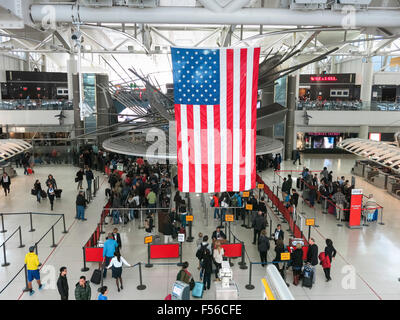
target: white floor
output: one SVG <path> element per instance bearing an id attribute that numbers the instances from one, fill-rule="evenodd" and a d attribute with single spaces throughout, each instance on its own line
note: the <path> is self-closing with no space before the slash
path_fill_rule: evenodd
<path id="1" fill-rule="evenodd" d="M 338 253 L 333 263 L 331 274 L 333 281 L 326 283 L 322 268 L 317 266 L 317 281 L 312 289 L 290 286 L 291 291 L 296 299 L 306 300 L 311 299 L 355 299 L 359 300 L 400 299 L 400 288 L 398 266 L 400 258 L 400 250 L 396 244 L 400 238 L 397 231 L 400 223 L 398 215 L 400 202 L 381 189 L 376 188 L 357 177 L 356 187 L 363 189 L 365 194 L 373 193 L 378 203 L 384 206 L 384 226 L 372 222 L 368 228 L 350 230 L 346 227 L 337 227 L 335 218 L 330 215 L 322 215 L 318 205 L 315 213 L 305 205 L 302 209 L 311 217 L 316 216 L 319 228 L 313 228 L 311 234 L 316 240 L 321 252 L 324 248 L 326 238 L 331 238 Z M 56 201 L 53 213 L 65 213 L 68 234 L 64 235 L 60 224 L 55 228 L 55 240 L 58 245 L 55 249 L 51 248 L 51 231 L 39 246 L 39 257 L 43 265 L 41 274 L 45 289 L 30 296 L 21 292 L 24 285 L 24 277 L 22 272 L 0 296 L 0 299 L 58 300 L 59 296 L 56 287 L 59 267 L 68 266 L 68 279 L 70 290 L 70 299 L 74 299 L 74 288 L 80 276 L 84 275 L 89 279 L 97 263 L 88 263 L 89 272 L 82 272 L 82 247 L 97 226 L 101 210 L 105 203 L 104 189 L 107 185 L 106 177 L 100 174 L 100 190 L 86 211 L 87 222 L 75 221 L 76 185 L 73 180 L 77 169 L 70 166 L 39 167 L 33 176 L 24 176 L 22 170 L 18 169 L 18 176 L 12 180 L 11 195 L 6 198 L 0 191 L 0 212 L 51 212 L 48 200 L 38 204 L 30 192 L 35 179 L 40 179 L 43 185 L 48 174 L 52 173 L 63 190 L 62 198 Z M 118 293 L 110 271 L 103 283 L 109 287 L 109 299 L 163 299 L 170 291 L 180 267 L 174 266 L 156 266 L 152 268 L 143 268 L 143 283 L 147 288 L 142 291 L 135 289 L 139 283 L 139 274 L 138 267 L 127 269 L 123 271 L 124 290 Z M 42 237 L 58 217 L 49 216 L 33 216 L 35 232 L 29 232 L 29 216 L 9 216 L 4 219 L 7 232 L 0 235 L 0 242 L 7 238 L 20 224 L 23 230 L 23 243 L 27 246 L 19 250 L 18 235 L 7 243 L 7 261 L 11 263 L 9 267 L 0 267 L 0 291 L 23 265 L 23 258 L 29 246 Z M 127 226 L 120 226 L 123 244 L 122 255 L 132 264 L 139 262 L 147 263 L 147 248 L 143 243 L 144 231 L 131 221 Z M 240 259 L 234 259 L 234 281 L 239 285 L 239 299 L 262 299 L 262 290 L 260 281 L 266 270 L 259 265 L 253 265 L 252 283 L 256 288 L 248 291 L 244 286 L 249 283 L 249 269 L 241 270 L 237 264 Z M 330 155 L 326 157 L 309 155 L 304 164 L 312 170 L 320 170 L 324 165 L 334 172 L 334 177 L 344 175 L 350 178 L 350 170 L 354 163 L 354 157 L 350 156 L 341 157 Z M 216 225 L 209 209 L 208 227 L 205 224 L 199 198 L 194 193 L 191 196 L 195 219 L 193 230 L 193 235 L 196 240 L 198 231 L 210 236 Z M 241 227 L 241 221 L 232 225 L 232 232 L 240 239 L 245 241 L 247 253 L 252 261 L 260 261 L 256 246 L 252 245 L 253 231 Z M 189 270 L 198 282 L 199 276 L 194 242 L 183 245 L 183 261 L 189 261 Z M 282 163 L 281 170 L 297 169 L 301 170 L 302 166 L 295 166 L 290 161 Z M 272 171 L 265 171 L 262 177 L 272 187 L 273 175 Z M 210 291 L 205 292 L 203 299 L 216 299 L 213 283 Z M 92 285 L 92 300 L 97 298 L 97 285 Z M 272 214 L 274 228 L 280 220 Z M 151 262 L 179 262 L 177 259 Z M 349 271 L 353 265 L 355 272 L 354 278 Z M 286 281 L 292 282 L 291 270 Z M 271 249 L 269 259 L 274 257 Z M 108 225 L 106 231 L 111 230 L 112 226 Z M 285 237 L 287 242 L 288 236 L 287 231 Z M 286 223 L 283 230 L 288 228 Z"/>

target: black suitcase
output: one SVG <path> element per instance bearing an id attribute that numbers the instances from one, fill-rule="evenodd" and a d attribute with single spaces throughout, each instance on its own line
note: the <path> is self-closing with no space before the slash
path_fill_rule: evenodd
<path id="1" fill-rule="evenodd" d="M 299 191 L 300 187 L 300 179 L 302 178 L 298 178 L 297 177 L 296 186 Z"/>
<path id="2" fill-rule="evenodd" d="M 129 222 L 129 218 L 127 213 L 124 213 L 123 218 L 123 223 L 126 224 Z"/>
<path id="3" fill-rule="evenodd" d="M 45 191 L 41 190 L 40 193 L 41 198 L 45 199 L 46 197 L 47 199 L 47 193 Z"/>
<path id="4" fill-rule="evenodd" d="M 55 192 L 55 197 L 57 198 L 61 198 L 62 189 L 56 189 Z"/>
<path id="5" fill-rule="evenodd" d="M 95 269 L 90 280 L 91 283 L 97 284 L 97 285 L 101 283 L 101 279 L 102 273 L 100 269 Z"/>
<path id="6" fill-rule="evenodd" d="M 311 289 L 313 284 L 312 279 L 313 281 L 313 271 L 310 266 L 305 266 L 303 271 L 302 286 L 303 287 L 307 287 Z"/>

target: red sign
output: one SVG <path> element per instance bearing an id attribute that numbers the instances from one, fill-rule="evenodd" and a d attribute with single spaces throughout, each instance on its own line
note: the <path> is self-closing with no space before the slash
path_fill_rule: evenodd
<path id="1" fill-rule="evenodd" d="M 335 76 L 311 76 L 310 79 L 310 81 L 316 82 L 316 81 L 320 82 L 329 81 L 338 81 L 337 77 Z"/>
<path id="2" fill-rule="evenodd" d="M 236 244 L 229 244 L 221 245 L 221 246 L 224 250 L 224 256 L 228 258 L 231 257 L 241 257 L 242 255 L 242 244 L 240 243 Z"/>
<path id="3" fill-rule="evenodd" d="M 150 248 L 150 258 L 153 259 L 179 258 L 179 244 L 166 244 L 164 245 L 151 245 Z"/>
<path id="4" fill-rule="evenodd" d="M 351 199 L 350 212 L 349 223 L 349 227 L 356 227 L 360 226 L 361 220 L 362 199 L 363 195 L 362 194 L 362 190 L 360 189 L 353 189 L 352 192 Z"/>

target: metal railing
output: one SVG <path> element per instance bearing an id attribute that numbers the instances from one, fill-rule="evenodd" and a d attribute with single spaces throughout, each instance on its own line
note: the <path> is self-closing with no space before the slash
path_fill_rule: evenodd
<path id="1" fill-rule="evenodd" d="M 17 231 L 19 232 L 19 236 L 20 244 L 18 247 L 18 248 L 22 248 L 26 246 L 22 244 L 22 235 L 21 226 L 20 226 L 0 245 L 0 247 L 3 247 L 3 257 L 4 263 L 1 265 L 4 267 L 10 265 L 10 264 L 11 263 L 7 262 L 6 251 L 6 244 L 17 232 Z"/>
<path id="2" fill-rule="evenodd" d="M 73 110 L 73 101 L 45 100 L 24 100 L 20 100 L 4 100 L 0 101 L 0 110 Z"/>

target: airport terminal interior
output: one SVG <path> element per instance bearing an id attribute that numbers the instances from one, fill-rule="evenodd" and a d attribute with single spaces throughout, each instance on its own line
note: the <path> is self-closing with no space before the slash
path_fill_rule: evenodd
<path id="1" fill-rule="evenodd" d="M 0 0 L 0 300 L 325 300 L 400 300 L 399 239 L 400 171 L 400 1 L 389 0 Z"/>

